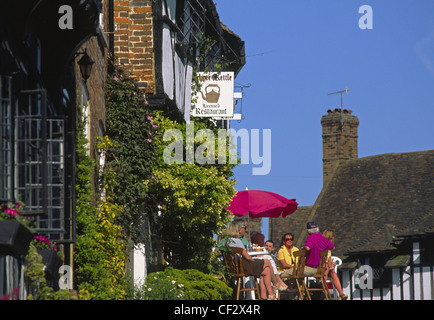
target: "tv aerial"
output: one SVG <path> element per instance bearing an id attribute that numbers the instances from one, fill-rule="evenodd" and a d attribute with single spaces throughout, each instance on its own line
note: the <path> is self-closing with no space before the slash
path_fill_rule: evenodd
<path id="1" fill-rule="evenodd" d="M 327 94 L 329 95 L 340 94 L 341 100 L 340 115 L 341 113 L 341 130 L 343 127 L 343 93 L 347 94 L 349 93 L 349 89 L 347 85 L 344 90 L 334 92 Z"/>

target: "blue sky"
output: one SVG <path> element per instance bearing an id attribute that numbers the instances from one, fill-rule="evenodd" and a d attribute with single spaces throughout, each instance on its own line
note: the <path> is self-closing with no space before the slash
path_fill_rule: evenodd
<path id="1" fill-rule="evenodd" d="M 358 146 L 359 157 L 395 152 L 408 152 L 434 149 L 434 1 L 424 0 L 417 1 L 403 0 L 392 1 L 320 0 L 215 0 L 221 21 L 245 41 L 247 62 L 234 82 L 239 85 L 252 85 L 244 90 L 242 122 L 230 121 L 233 129 L 271 129 L 271 171 L 266 175 L 252 175 L 252 164 L 241 164 L 235 170 L 237 190 L 252 189 L 268 190 L 296 200 L 302 205 L 313 205 L 322 187 L 322 132 L 320 121 L 327 109 L 340 107 L 340 96 L 329 94 L 349 87 L 350 93 L 344 96 L 344 108 L 351 109 L 360 120 Z M 359 19 L 364 15 L 358 12 L 361 5 L 369 5 L 373 12 L 373 29 L 359 29 Z"/>

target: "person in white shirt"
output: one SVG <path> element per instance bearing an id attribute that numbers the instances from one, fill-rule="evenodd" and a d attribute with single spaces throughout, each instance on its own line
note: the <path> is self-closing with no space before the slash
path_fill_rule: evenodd
<path id="1" fill-rule="evenodd" d="M 261 295 L 261 299 L 265 299 L 274 300 L 275 298 L 271 282 L 272 267 L 270 261 L 267 259 L 253 259 L 248 253 L 246 249 L 241 240 L 237 238 L 239 234 L 238 232 L 240 228 L 239 222 L 232 222 L 227 229 L 227 234 L 233 237 L 226 239 L 222 240 L 217 246 L 218 249 L 226 245 L 231 248 L 240 248 L 243 250 L 241 256 L 243 262 L 243 266 L 245 273 L 260 279 L 259 284 Z"/>

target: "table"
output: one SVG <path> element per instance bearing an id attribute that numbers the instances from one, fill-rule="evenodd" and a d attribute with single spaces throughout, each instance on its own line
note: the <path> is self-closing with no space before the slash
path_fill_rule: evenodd
<path id="1" fill-rule="evenodd" d="M 252 251 L 254 252 L 249 252 L 247 253 L 251 256 L 264 255 L 268 255 L 271 254 L 267 251 L 262 251 L 256 252 L 258 251 Z"/>

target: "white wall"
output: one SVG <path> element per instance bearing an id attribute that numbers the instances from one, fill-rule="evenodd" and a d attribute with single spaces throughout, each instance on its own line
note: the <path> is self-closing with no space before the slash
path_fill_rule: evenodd
<path id="1" fill-rule="evenodd" d="M 408 266 L 404 268 L 396 268 L 392 269 L 392 287 L 388 288 L 378 289 L 378 288 L 362 290 L 356 288 L 355 283 L 356 282 L 354 270 L 342 270 L 341 275 L 342 286 L 345 294 L 351 299 L 356 300 L 412 300 L 434 300 L 434 266 L 420 266 L 420 247 L 418 242 L 413 242 L 413 266 Z"/>
<path id="2" fill-rule="evenodd" d="M 145 245 L 141 244 L 137 245 L 134 249 L 133 256 L 133 274 L 134 284 L 140 287 L 141 286 L 143 285 L 146 279 L 147 275 L 147 268 L 145 252 Z"/>
<path id="3" fill-rule="evenodd" d="M 181 59 L 175 51 L 175 33 L 171 31 L 169 26 L 163 22 L 162 47 L 162 61 L 163 83 L 164 91 L 170 99 L 174 99 L 179 110 L 183 112 L 186 123 L 190 123 L 191 97 L 191 89 L 193 68 L 192 63 L 185 59 Z M 162 2 L 162 14 L 168 16 L 172 22 L 176 23 L 175 19 L 176 7 L 176 0 L 166 0 Z"/>

